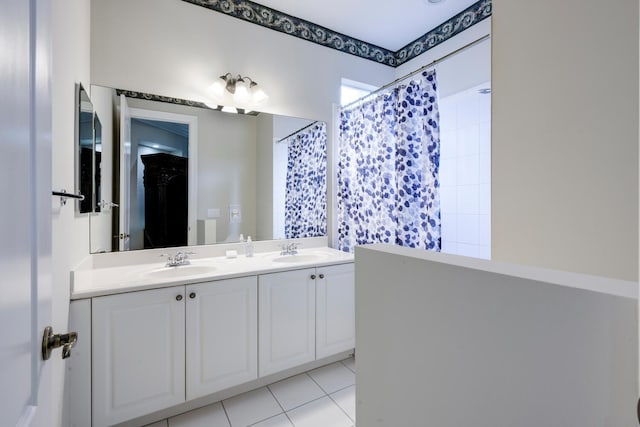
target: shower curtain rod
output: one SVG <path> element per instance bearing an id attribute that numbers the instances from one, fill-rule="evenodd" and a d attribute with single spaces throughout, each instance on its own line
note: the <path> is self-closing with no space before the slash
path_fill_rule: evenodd
<path id="1" fill-rule="evenodd" d="M 315 121 L 299 129 L 287 136 L 277 141 L 276 143 L 280 143 L 293 136 L 301 132 L 318 123 L 318 121 Z"/>
<path id="2" fill-rule="evenodd" d="M 363 101 L 374 95 L 391 87 L 402 81 L 407 79 L 431 67 L 433 67 L 439 63 L 480 43 L 490 38 L 490 34 L 488 34 L 467 44 L 435 60 L 428 64 L 423 66 L 418 69 L 411 72 L 406 75 L 396 79 L 395 80 L 352 102 L 340 108 L 344 109 Z"/>

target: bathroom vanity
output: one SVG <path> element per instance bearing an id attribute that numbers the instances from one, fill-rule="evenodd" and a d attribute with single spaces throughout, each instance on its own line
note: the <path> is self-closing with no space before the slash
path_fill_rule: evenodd
<path id="1" fill-rule="evenodd" d="M 111 426 L 157 412 L 176 413 L 263 385 L 262 380 L 272 381 L 294 374 L 298 370 L 321 365 L 346 356 L 355 346 L 354 268 L 352 255 L 325 247 L 307 245 L 295 255 L 282 255 L 273 242 L 259 242 L 254 256 L 229 258 L 222 254 L 227 245 L 199 246 L 189 265 L 166 267 L 156 251 L 144 251 L 124 259 L 124 254 L 107 254 L 91 257 L 72 273 L 73 285 L 70 319 L 71 327 L 78 330 L 79 338 L 68 368 L 72 425 Z"/>

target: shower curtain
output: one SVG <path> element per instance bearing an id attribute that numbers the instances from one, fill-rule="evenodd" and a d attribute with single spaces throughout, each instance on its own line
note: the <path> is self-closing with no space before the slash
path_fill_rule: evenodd
<path id="1" fill-rule="evenodd" d="M 437 251 L 441 250 L 438 170 L 440 150 L 436 74 L 435 70 L 427 70 L 408 82 L 401 83 L 385 92 L 341 111 L 338 174 L 338 248 L 344 251 L 353 252 L 355 245 L 371 243 L 388 243 Z"/>
<path id="2" fill-rule="evenodd" d="M 325 236 L 327 232 L 326 201 L 326 151 L 327 137 L 326 122 L 317 122 L 287 138 L 288 152 L 285 204 L 285 238 L 296 238 Z"/>

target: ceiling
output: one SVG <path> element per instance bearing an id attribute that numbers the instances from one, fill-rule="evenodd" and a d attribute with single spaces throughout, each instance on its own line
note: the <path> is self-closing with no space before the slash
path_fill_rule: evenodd
<path id="1" fill-rule="evenodd" d="M 426 0 L 344 0 L 303 1 L 297 0 L 256 0 L 257 3 L 349 36 L 394 51 L 399 50 L 445 21 L 478 1 L 476 0 L 446 0 L 432 5 Z"/>

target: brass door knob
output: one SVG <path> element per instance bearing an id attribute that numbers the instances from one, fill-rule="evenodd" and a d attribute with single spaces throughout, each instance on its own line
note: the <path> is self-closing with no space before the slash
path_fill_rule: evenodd
<path id="1" fill-rule="evenodd" d="M 71 348 L 76 344 L 78 335 L 77 332 L 70 332 L 66 334 L 53 334 L 53 330 L 51 326 L 47 326 L 44 331 L 42 343 L 42 356 L 43 360 L 48 360 L 51 356 L 52 350 L 62 347 L 62 358 L 65 359 L 71 356 Z"/>

